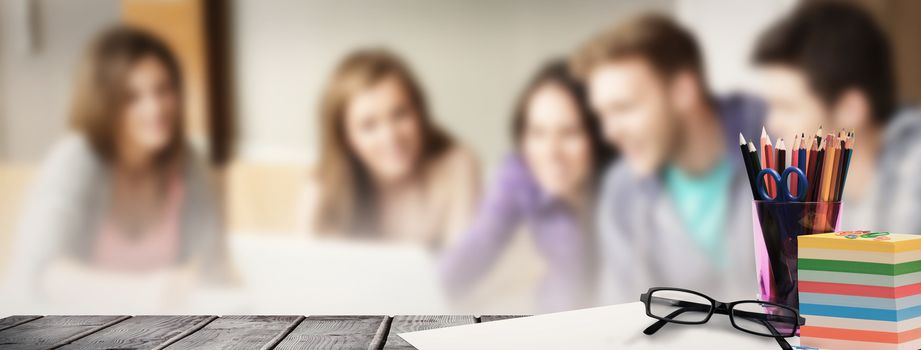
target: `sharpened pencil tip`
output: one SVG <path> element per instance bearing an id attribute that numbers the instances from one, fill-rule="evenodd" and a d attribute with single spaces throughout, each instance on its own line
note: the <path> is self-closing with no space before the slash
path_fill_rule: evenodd
<path id="1" fill-rule="evenodd" d="M 739 137 L 740 146 L 741 145 L 745 145 L 746 143 L 745 139 L 743 135 L 740 130 Z"/>

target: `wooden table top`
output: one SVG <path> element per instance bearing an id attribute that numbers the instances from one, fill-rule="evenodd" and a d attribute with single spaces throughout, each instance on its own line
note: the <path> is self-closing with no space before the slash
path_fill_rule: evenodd
<path id="1" fill-rule="evenodd" d="M 12 316 L 0 319 L 0 349 L 240 349 L 416 349 L 397 335 L 398 333 L 493 321 L 521 316 L 469 316 L 461 315 L 407 316 L 394 316 L 152 316 Z"/>

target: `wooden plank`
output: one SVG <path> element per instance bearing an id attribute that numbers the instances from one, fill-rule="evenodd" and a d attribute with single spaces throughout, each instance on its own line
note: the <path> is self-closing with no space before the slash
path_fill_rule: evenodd
<path id="1" fill-rule="evenodd" d="M 40 318 L 42 316 L 11 316 L 1 319 L 0 320 L 0 331 L 17 326 L 24 323 Z"/>
<path id="2" fill-rule="evenodd" d="M 528 317 L 524 315 L 484 315 L 480 317 L 479 318 L 481 323 L 496 321 L 510 319 L 518 318 L 523 317 Z"/>
<path id="3" fill-rule="evenodd" d="M 439 328 L 476 323 L 474 316 L 468 315 L 450 315 L 428 316 L 405 316 L 401 315 L 393 318 L 387 339 L 384 345 L 384 349 L 416 349 L 402 338 L 397 334 L 401 333 Z"/>
<path id="4" fill-rule="evenodd" d="M 387 316 L 309 316 L 282 341 L 275 349 L 368 349 L 380 329 L 386 325 Z"/>
<path id="5" fill-rule="evenodd" d="M 67 344 L 129 318 L 128 316 L 47 316 L 15 327 L 0 331 L 0 345 L 4 349 L 28 350 L 33 349 L 48 349 Z"/>
<path id="6" fill-rule="evenodd" d="M 295 328 L 304 318 L 303 316 L 225 316 L 214 320 L 199 330 L 166 347 L 167 350 L 182 349 L 271 349 Z"/>
<path id="7" fill-rule="evenodd" d="M 68 350 L 87 349 L 154 349 L 167 343 L 188 330 L 196 327 L 200 327 L 216 318 L 212 316 L 137 316 L 87 336 L 60 348 Z"/>

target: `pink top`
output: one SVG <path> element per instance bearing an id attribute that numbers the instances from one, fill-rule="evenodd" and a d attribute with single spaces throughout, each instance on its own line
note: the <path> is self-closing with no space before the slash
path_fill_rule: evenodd
<path id="1" fill-rule="evenodd" d="M 97 266 L 120 270 L 148 270 L 169 265 L 178 258 L 180 243 L 180 234 L 179 230 L 182 204 L 184 195 L 184 185 L 180 176 L 176 176 L 170 183 L 164 209 L 161 219 L 135 237 L 129 237 L 109 218 L 104 219 L 102 223 L 94 244 L 92 259 Z"/>

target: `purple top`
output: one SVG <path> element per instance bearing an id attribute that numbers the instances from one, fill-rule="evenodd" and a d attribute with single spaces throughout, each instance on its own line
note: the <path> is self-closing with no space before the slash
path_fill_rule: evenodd
<path id="1" fill-rule="evenodd" d="M 527 226 L 541 255 L 547 262 L 547 271 L 539 291 L 538 299 L 540 311 L 556 311 L 570 309 L 586 305 L 590 301 L 588 297 L 593 286 L 594 256 L 592 245 L 591 219 L 588 215 L 578 214 L 564 203 L 544 194 L 522 158 L 517 155 L 511 155 L 501 164 L 497 177 L 480 206 L 472 223 L 459 239 L 458 243 L 443 255 L 440 266 L 443 280 L 451 294 L 462 294 L 472 287 L 478 278 L 484 275 L 494 263 L 520 225 Z"/>

